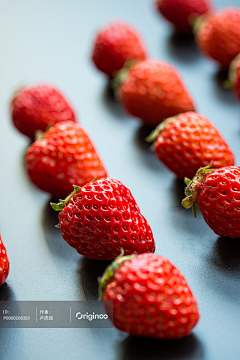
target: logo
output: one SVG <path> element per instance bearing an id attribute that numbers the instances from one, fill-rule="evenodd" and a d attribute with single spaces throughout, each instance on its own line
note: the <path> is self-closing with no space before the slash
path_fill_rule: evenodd
<path id="1" fill-rule="evenodd" d="M 87 313 L 83 314 L 81 312 L 77 312 L 76 314 L 76 318 L 79 320 L 86 320 L 90 321 L 95 320 L 104 320 L 108 319 L 108 315 L 106 314 L 98 314 L 85 312 Z"/>

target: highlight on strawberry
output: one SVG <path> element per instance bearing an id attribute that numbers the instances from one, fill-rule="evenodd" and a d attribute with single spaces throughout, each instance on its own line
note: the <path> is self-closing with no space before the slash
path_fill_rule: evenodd
<path id="1" fill-rule="evenodd" d="M 153 148 L 158 159 L 174 173 L 178 177 L 183 179 L 185 177 L 192 178 L 196 173 L 199 168 L 208 165 L 212 161 L 213 168 L 220 168 L 226 166 L 234 165 L 234 155 L 227 143 L 213 124 L 204 116 L 195 112 L 186 112 L 165 120 L 145 139 L 150 142 L 154 142 Z"/>
<path id="2" fill-rule="evenodd" d="M 85 130 L 79 125 L 71 121 L 57 123 L 53 126 L 44 134 L 42 139 L 35 141 L 28 149 L 26 155 L 26 166 L 28 175 L 31 181 L 40 189 L 51 194 L 53 197 L 63 198 L 67 196 L 72 190 L 74 184 L 82 186 L 89 182 L 95 177 L 99 179 L 107 177 L 106 171 L 102 162 Z"/>
<path id="3" fill-rule="evenodd" d="M 123 256 L 123 251 L 106 269 L 102 277 L 98 279 L 99 287 L 99 296 L 105 303 L 105 307 L 110 319 L 116 328 L 133 335 L 159 338 L 164 339 L 176 339 L 190 334 L 197 323 L 199 319 L 199 314 L 196 300 L 183 275 L 169 260 L 162 256 L 145 253 L 146 254 Z M 108 305 L 111 300 L 113 304 L 113 311 L 110 311 Z"/>
<path id="4" fill-rule="evenodd" d="M 233 238 L 240 238 L 240 167 L 234 166 L 224 167 L 216 170 L 211 168 L 211 163 L 207 166 L 199 169 L 192 180 L 186 178 L 185 181 L 187 187 L 185 191 L 186 198 L 182 201 L 182 205 L 186 208 L 192 207 L 195 218 L 197 215 L 197 208 L 198 206 L 206 222 L 215 233 L 220 236 L 225 236 Z"/>
<path id="5" fill-rule="evenodd" d="M 20 88 L 15 94 L 11 102 L 11 114 L 13 123 L 20 132 L 34 140 L 35 138 L 36 132 L 39 131 L 45 132 L 49 127 L 59 122 L 71 120 L 71 121 L 76 122 L 76 116 L 72 108 L 60 91 L 49 85 L 45 84 L 41 84 L 27 88 Z"/>
<path id="6" fill-rule="evenodd" d="M 147 221 L 140 212 L 139 208 L 129 189 L 124 186 L 120 181 L 107 178 L 91 182 L 82 187 L 74 186 L 74 190 L 65 200 L 61 200 L 58 204 L 51 204 L 54 210 L 59 211 L 59 225 L 64 239 L 68 244 L 76 249 L 79 254 L 84 255 L 89 259 L 112 260 L 120 253 L 120 249 L 123 248 L 126 255 L 137 254 L 155 251 L 155 244 L 152 231 Z"/>
<path id="7" fill-rule="evenodd" d="M 126 63 L 133 60 L 144 60 L 146 57 L 146 53 L 145 46 L 141 38 L 136 29 L 132 26 L 122 21 L 117 21 L 109 24 L 98 32 L 95 39 L 92 54 L 92 59 L 97 68 L 104 73 L 110 77 L 110 78 L 114 76 L 115 72 L 123 68 Z"/>

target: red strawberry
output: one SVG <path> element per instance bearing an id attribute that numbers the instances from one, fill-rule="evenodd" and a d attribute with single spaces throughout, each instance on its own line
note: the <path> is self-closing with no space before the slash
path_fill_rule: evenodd
<path id="1" fill-rule="evenodd" d="M 123 105 L 129 113 L 144 120 L 148 124 L 155 125 L 167 118 L 178 114 L 182 112 L 190 111 L 194 110 L 194 106 L 193 102 L 185 88 L 176 69 L 170 64 L 164 61 L 154 60 L 150 59 L 138 63 L 131 68 L 125 80 L 120 88 L 120 95 Z"/>
<path id="2" fill-rule="evenodd" d="M 194 112 L 187 112 L 172 118 L 167 119 L 157 127 L 147 139 L 151 141 L 155 140 L 154 147 L 156 155 L 166 166 L 180 178 L 184 178 L 186 176 L 192 179 L 199 167 L 207 166 L 212 160 L 214 168 L 219 168 L 225 166 L 234 165 L 234 156 L 228 145 L 213 124 L 204 116 Z"/>
<path id="3" fill-rule="evenodd" d="M 240 8 L 224 8 L 219 10 L 214 13 L 207 16 L 206 17 L 198 30 L 196 38 L 197 43 L 201 51 L 209 57 L 217 61 L 221 65 L 226 68 L 230 65 L 230 63 L 240 52 Z"/>
<path id="4" fill-rule="evenodd" d="M 72 109 L 61 93 L 54 88 L 48 85 L 39 85 L 26 89 L 24 88 L 17 91 L 11 103 L 12 120 L 17 129 L 22 133 L 33 139 L 35 138 L 35 133 L 40 130 L 44 132 L 48 127 L 62 121 L 71 120 L 76 122 L 76 118 Z"/>
<path id="5" fill-rule="evenodd" d="M 9 272 L 9 268 L 10 266 L 7 254 L 6 249 L 3 243 L 1 237 L 1 233 L 0 235 L 0 286 L 5 282 L 8 276 Z"/>
<path id="6" fill-rule="evenodd" d="M 240 100 L 240 54 L 238 54 L 236 58 L 231 62 L 229 70 L 229 80 L 227 80 L 227 83 L 228 87 L 231 87 L 234 93 L 239 100 Z"/>
<path id="7" fill-rule="evenodd" d="M 176 339 L 190 334 L 199 319 L 198 307 L 195 299 L 183 275 L 170 261 L 163 257 L 155 254 L 143 254 L 135 256 L 136 255 L 123 257 L 119 256 L 106 270 L 99 282 L 100 297 L 105 301 L 113 301 L 113 313 L 109 310 L 108 303 L 105 303 L 106 310 L 114 325 L 120 330 L 133 335 L 170 339 Z"/>
<path id="8" fill-rule="evenodd" d="M 96 37 L 93 50 L 92 59 L 98 69 L 106 74 L 111 77 L 113 73 L 121 69 L 127 61 L 134 60 L 142 60 L 146 58 L 146 54 L 145 47 L 139 35 L 135 29 L 131 26 L 125 23 L 121 22 L 116 22 L 108 25 L 99 32 Z"/>
<path id="9" fill-rule="evenodd" d="M 58 123 L 49 129 L 45 134 L 43 139 L 35 141 L 29 148 L 26 155 L 26 165 L 28 174 L 33 183 L 42 190 L 47 192 L 56 197 L 66 197 L 72 190 L 73 184 L 83 186 L 95 177 L 100 178 L 105 178 L 107 174 L 105 169 L 90 140 L 84 129 L 79 125 L 71 121 Z"/>
<path id="10" fill-rule="evenodd" d="M 232 238 L 236 238 L 240 237 L 240 167 L 234 166 L 230 166 L 215 170 L 209 169 L 209 165 L 207 167 L 199 169 L 192 181 L 186 178 L 187 187 L 185 193 L 187 197 L 182 201 L 183 207 L 188 208 L 193 207 L 194 216 L 196 217 L 197 209 L 197 205 L 198 205 L 206 222 L 215 233 L 220 236 L 227 236 Z"/>
<path id="11" fill-rule="evenodd" d="M 183 32 L 192 32 L 193 24 L 195 19 L 199 16 L 209 12 L 212 8 L 212 5 L 209 0 L 156 0 L 156 4 L 157 8 L 162 15 L 175 26 L 175 28 Z"/>
<path id="12" fill-rule="evenodd" d="M 135 254 L 155 251 L 155 245 L 151 229 L 145 218 L 141 214 L 138 206 L 131 193 L 120 181 L 111 179 L 103 179 L 88 184 L 82 187 L 75 187 L 74 191 L 65 201 L 61 200 L 59 204 L 51 204 L 55 210 L 60 211 L 59 218 L 59 225 L 62 231 L 63 238 L 81 254 L 91 259 L 112 260 L 120 253 L 120 248 L 123 248 L 126 254 Z"/>

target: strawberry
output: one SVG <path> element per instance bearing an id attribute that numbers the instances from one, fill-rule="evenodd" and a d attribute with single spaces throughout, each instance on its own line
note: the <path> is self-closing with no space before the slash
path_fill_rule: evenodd
<path id="1" fill-rule="evenodd" d="M 155 245 L 151 229 L 145 218 L 141 214 L 138 206 L 131 193 L 120 181 L 111 179 L 103 179 L 88 184 L 82 187 L 82 188 L 75 186 L 73 192 L 65 200 L 61 200 L 59 204 L 51 204 L 54 209 L 61 212 L 59 214 L 59 224 L 64 239 L 81 254 L 90 259 L 113 260 L 120 252 L 122 247 L 127 255 L 155 251 Z"/>
<path id="2" fill-rule="evenodd" d="M 26 155 L 26 164 L 28 175 L 33 183 L 42 190 L 47 192 L 56 197 L 64 197 L 68 195 L 72 189 L 73 184 L 83 186 L 95 177 L 100 178 L 105 178 L 107 174 L 105 169 L 88 136 L 83 128 L 79 125 L 71 121 L 58 123 L 50 128 L 45 134 L 43 139 L 35 141 L 28 149 Z"/>
<path id="3" fill-rule="evenodd" d="M 182 32 L 192 32 L 194 21 L 197 17 L 207 13 L 212 10 L 212 5 L 209 0 L 156 0 L 156 6 L 159 11 L 167 20 L 173 24 L 176 29 Z"/>
<path id="4" fill-rule="evenodd" d="M 227 68 L 240 51 L 240 8 L 224 8 L 217 11 L 212 14 L 207 15 L 204 19 L 197 32 L 196 37 L 197 44 L 202 52 L 209 57 L 217 61 L 222 67 Z"/>
<path id="5" fill-rule="evenodd" d="M 156 125 L 168 117 L 176 115 L 180 113 L 194 110 L 194 104 L 183 84 L 177 71 L 172 65 L 164 61 L 155 60 L 149 59 L 136 64 L 130 69 L 128 74 L 119 89 L 120 93 L 120 97 L 123 105 L 128 112 L 134 116 L 141 118 L 146 123 L 150 125 Z"/>
<path id="6" fill-rule="evenodd" d="M 120 22 L 115 22 L 109 24 L 98 33 L 95 40 L 94 45 L 92 56 L 92 59 L 98 69 L 106 74 L 111 77 L 114 73 L 122 68 L 127 61 L 136 60 L 143 60 L 146 58 L 146 54 L 145 47 L 139 35 L 135 29 L 131 26 L 126 23 Z"/>
<path id="7" fill-rule="evenodd" d="M 23 88 L 16 92 L 11 104 L 11 110 L 12 120 L 16 128 L 22 133 L 34 140 L 36 131 L 44 131 L 49 127 L 59 122 L 69 120 L 76 122 L 76 118 L 74 112 L 62 94 L 54 88 L 48 85 L 39 85 L 27 89 Z"/>
<path id="8" fill-rule="evenodd" d="M 188 184 L 185 193 L 187 197 L 182 201 L 182 205 L 186 208 L 193 207 L 193 211 L 195 218 L 197 213 L 197 205 L 198 205 L 206 222 L 215 233 L 220 236 L 227 236 L 232 238 L 236 238 L 240 237 L 240 167 L 234 166 L 225 167 L 217 170 L 209 169 L 210 165 L 199 169 L 191 182 L 188 178 L 185 182 Z"/>
<path id="9" fill-rule="evenodd" d="M 239 100 L 240 100 L 240 54 L 238 54 L 236 58 L 231 62 L 229 70 L 229 79 L 226 83 L 227 87 L 232 88 L 233 93 L 234 93 Z"/>
<path id="10" fill-rule="evenodd" d="M 234 165 L 234 156 L 228 145 L 215 127 L 206 117 L 195 112 L 187 112 L 167 119 L 162 123 L 151 133 L 147 139 L 150 141 L 156 140 L 154 144 L 155 153 L 159 160 L 163 162 L 166 166 L 180 178 L 184 178 L 186 176 L 192 178 L 200 167 L 206 166 L 211 160 L 215 168 L 226 166 Z"/>
<path id="11" fill-rule="evenodd" d="M 0 286 L 5 282 L 8 276 L 9 272 L 9 268 L 10 266 L 7 254 L 6 249 L 3 243 L 1 237 L 1 233 L 0 235 Z"/>
<path id="12" fill-rule="evenodd" d="M 99 293 L 101 298 L 105 301 L 111 301 L 113 304 L 113 313 L 109 308 L 109 303 L 105 303 L 106 311 L 113 323 L 119 330 L 135 335 L 168 339 L 176 339 L 190 334 L 199 319 L 198 307 L 195 299 L 182 273 L 168 260 L 160 255 L 146 253 L 140 255 L 120 256 L 108 267 L 103 275 L 99 280 Z"/>

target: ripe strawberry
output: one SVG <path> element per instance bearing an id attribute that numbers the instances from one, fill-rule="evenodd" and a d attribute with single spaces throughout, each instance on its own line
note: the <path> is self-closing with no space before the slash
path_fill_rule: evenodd
<path id="1" fill-rule="evenodd" d="M 26 89 L 24 88 L 17 91 L 11 103 L 11 110 L 13 123 L 18 130 L 32 139 L 34 139 L 36 131 L 40 130 L 44 132 L 48 127 L 62 121 L 71 120 L 76 122 L 76 118 L 72 109 L 61 93 L 54 88 L 48 85 L 39 85 Z"/>
<path id="2" fill-rule="evenodd" d="M 125 23 L 121 22 L 116 22 L 108 25 L 100 31 L 97 35 L 94 43 L 94 47 L 92 55 L 92 59 L 98 69 L 106 74 L 111 77 L 113 73 L 121 69 L 127 61 L 134 60 L 143 60 L 146 58 L 146 54 L 145 47 L 139 35 L 135 29 L 131 26 Z"/>
<path id="3" fill-rule="evenodd" d="M 29 148 L 26 154 L 26 164 L 28 175 L 33 183 L 42 190 L 47 192 L 56 197 L 66 197 L 72 190 L 73 184 L 83 186 L 95 177 L 100 178 L 105 178 L 107 174 L 105 169 L 90 140 L 84 129 L 79 125 L 71 121 L 58 123 L 50 128 L 45 134 L 43 139 L 35 141 Z"/>
<path id="4" fill-rule="evenodd" d="M 212 8 L 212 5 L 209 0 L 156 0 L 156 6 L 160 13 L 169 21 L 175 26 L 175 28 L 183 32 L 192 32 L 193 24 L 195 19 L 199 16 L 209 12 Z"/>
<path id="5" fill-rule="evenodd" d="M 227 80 L 227 83 L 228 87 L 232 88 L 232 90 L 238 99 L 240 100 L 240 54 L 238 54 L 236 58 L 231 62 L 229 70 L 229 80 Z"/>
<path id="6" fill-rule="evenodd" d="M 190 334 L 199 319 L 198 307 L 195 299 L 183 275 L 170 261 L 163 257 L 155 254 L 143 254 L 135 256 L 119 256 L 115 260 L 106 270 L 99 282 L 99 292 L 104 301 L 113 301 L 113 313 L 109 310 L 108 303 L 105 303 L 106 310 L 114 325 L 120 330 L 133 335 L 170 339 L 176 339 Z"/>
<path id="7" fill-rule="evenodd" d="M 198 45 L 201 51 L 209 57 L 217 61 L 223 67 L 227 68 L 230 64 L 233 59 L 240 53 L 240 8 L 223 8 L 210 15 L 206 16 L 197 32 L 196 39 Z"/>
<path id="8" fill-rule="evenodd" d="M 3 243 L 1 237 L 1 233 L 0 235 L 0 286 L 5 282 L 8 276 L 9 272 L 9 268 L 10 266 L 7 254 L 6 249 Z"/>
<path id="9" fill-rule="evenodd" d="M 120 253 L 120 248 L 123 248 L 126 254 L 135 254 L 155 251 L 155 245 L 151 229 L 145 218 L 141 214 L 137 204 L 131 193 L 120 181 L 111 179 L 103 179 L 88 184 L 82 187 L 74 187 L 74 191 L 66 200 L 61 200 L 59 204 L 51 204 L 54 209 L 61 212 L 59 214 L 59 224 L 64 239 L 81 254 L 91 259 L 112 260 Z"/>
<path id="10" fill-rule="evenodd" d="M 197 213 L 197 205 L 198 205 L 206 222 L 215 233 L 220 236 L 227 236 L 232 238 L 236 238 L 240 237 L 240 167 L 236 166 L 230 166 L 215 170 L 209 169 L 209 165 L 207 167 L 199 169 L 192 181 L 186 178 L 186 184 L 188 184 L 185 193 L 187 197 L 182 201 L 182 205 L 186 208 L 193 206 L 193 211 L 195 218 Z"/>
<path id="11" fill-rule="evenodd" d="M 131 68 L 125 80 L 120 88 L 120 97 L 124 106 L 129 113 L 144 120 L 148 125 L 156 125 L 168 117 L 176 115 L 180 113 L 194 110 L 194 104 L 183 84 L 176 69 L 170 64 L 164 61 L 154 60 L 150 59 L 138 63 Z"/>
<path id="12" fill-rule="evenodd" d="M 187 112 L 172 118 L 168 118 L 155 129 L 146 140 L 153 141 L 156 139 L 154 146 L 156 156 L 173 172 L 180 178 L 184 178 L 186 176 L 192 178 L 200 167 L 206 166 L 212 160 L 214 168 L 219 168 L 225 166 L 234 165 L 234 156 L 228 145 L 213 124 L 204 116 L 194 112 Z"/>

